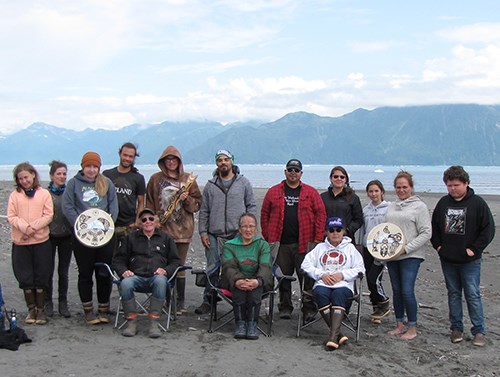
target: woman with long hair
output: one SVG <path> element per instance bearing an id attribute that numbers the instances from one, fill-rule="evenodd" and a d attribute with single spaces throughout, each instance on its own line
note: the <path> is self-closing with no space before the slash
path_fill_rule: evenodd
<path id="1" fill-rule="evenodd" d="M 344 226 L 345 236 L 349 237 L 354 244 L 354 236 L 356 232 L 363 224 L 363 213 L 360 200 L 350 185 L 349 176 L 345 168 L 341 166 L 334 166 L 330 173 L 330 185 L 327 190 L 320 195 L 324 203 L 327 215 L 327 218 L 338 217 L 342 219 Z"/>
<path id="2" fill-rule="evenodd" d="M 417 317 L 418 305 L 415 293 L 416 280 L 420 265 L 425 257 L 425 244 L 431 239 L 431 221 L 429 211 L 425 203 L 414 192 L 414 184 L 412 175 L 406 171 L 399 171 L 394 180 L 394 186 L 398 199 L 390 205 L 386 213 L 385 220 L 400 227 L 406 240 L 403 252 L 400 256 L 387 262 L 388 269 L 392 288 L 394 309 L 396 320 L 396 327 L 388 333 L 400 337 L 405 340 L 413 340 L 417 335 Z M 405 332 L 403 322 L 406 313 L 408 329 Z"/>
<path id="3" fill-rule="evenodd" d="M 92 152 L 88 152 L 83 155 L 81 162 L 82 169 L 69 181 L 63 195 L 63 213 L 73 227 L 80 214 L 88 209 L 97 208 L 107 212 L 115 222 L 118 215 L 118 204 L 115 187 L 111 180 L 100 173 L 101 161 L 99 154 Z M 86 324 L 110 323 L 107 315 L 109 311 L 109 302 L 112 286 L 109 276 L 98 273 L 95 267 L 96 261 L 111 264 L 113 253 L 113 239 L 103 246 L 92 248 L 86 246 L 74 237 L 73 242 L 74 253 L 78 268 L 78 289 L 85 316 Z M 93 305 L 93 280 L 94 270 L 96 279 L 98 308 L 98 316 L 95 315 Z"/>
<path id="4" fill-rule="evenodd" d="M 44 310 L 46 292 L 51 270 L 51 245 L 49 239 L 49 224 L 52 220 L 53 214 L 53 205 L 51 197 L 48 191 L 40 186 L 38 171 L 30 164 L 26 162 L 17 165 L 13 171 L 15 190 L 10 194 L 8 202 L 7 217 L 11 227 L 12 251 L 12 267 L 20 288 L 24 291 L 25 300 L 28 308 L 28 314 L 25 321 L 26 324 L 45 324 L 47 320 Z"/>
<path id="5" fill-rule="evenodd" d="M 68 302 L 67 298 L 69 282 L 69 271 L 72 255 L 72 228 L 62 211 L 62 198 L 66 187 L 67 173 L 67 166 L 64 162 L 53 160 L 50 164 L 49 174 L 50 178 L 48 189 L 51 195 L 54 207 L 54 214 L 53 219 L 49 226 L 50 230 L 50 238 L 52 250 L 52 266 L 45 299 L 45 312 L 47 316 L 53 317 L 53 303 L 52 299 L 53 287 L 53 278 L 55 267 L 56 253 L 58 257 L 57 271 L 58 273 L 58 306 L 59 314 L 68 319 L 71 315 L 68 308 Z"/>

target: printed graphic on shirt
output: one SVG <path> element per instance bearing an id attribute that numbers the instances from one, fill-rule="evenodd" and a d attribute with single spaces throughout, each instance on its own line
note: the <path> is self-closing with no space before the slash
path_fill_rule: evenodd
<path id="1" fill-rule="evenodd" d="M 445 216 L 445 233 L 450 234 L 457 234 L 461 235 L 465 234 L 466 218 L 466 214 L 467 208 L 447 208 Z"/>
<path id="2" fill-rule="evenodd" d="M 173 185 L 169 181 L 165 181 L 160 185 L 162 186 L 161 191 L 161 208 L 164 212 L 176 199 L 179 188 Z M 184 219 L 184 213 L 182 210 L 182 204 L 180 201 L 176 206 L 171 216 L 168 220 L 168 222 L 182 223 Z"/>
<path id="3" fill-rule="evenodd" d="M 321 263 L 325 270 L 331 273 L 338 271 L 341 267 L 345 265 L 346 261 L 346 257 L 344 253 L 343 253 L 338 250 L 332 250 L 326 252 L 321 259 Z"/>
<path id="4" fill-rule="evenodd" d="M 297 196 L 285 195 L 285 203 L 287 206 L 292 207 L 298 205 L 299 200 L 299 196 Z"/>
<path id="5" fill-rule="evenodd" d="M 95 190 L 95 188 L 91 186 L 83 186 L 82 189 L 83 194 L 82 195 L 82 200 L 90 207 L 96 207 L 102 199 L 101 198 Z"/>

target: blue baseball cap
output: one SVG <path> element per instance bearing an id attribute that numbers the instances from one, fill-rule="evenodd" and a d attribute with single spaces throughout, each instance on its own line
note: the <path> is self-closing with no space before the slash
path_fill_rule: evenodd
<path id="1" fill-rule="evenodd" d="M 331 217 L 327 219 L 325 228 L 328 229 L 339 228 L 343 229 L 344 227 L 344 225 L 342 219 L 338 217 Z"/>

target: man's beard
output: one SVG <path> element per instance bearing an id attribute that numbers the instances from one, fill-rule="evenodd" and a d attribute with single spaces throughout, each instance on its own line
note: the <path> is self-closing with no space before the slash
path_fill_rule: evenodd
<path id="1" fill-rule="evenodd" d="M 230 170 L 231 169 L 227 168 L 224 170 L 219 169 L 219 172 L 222 178 L 224 178 L 228 176 L 230 172 Z"/>

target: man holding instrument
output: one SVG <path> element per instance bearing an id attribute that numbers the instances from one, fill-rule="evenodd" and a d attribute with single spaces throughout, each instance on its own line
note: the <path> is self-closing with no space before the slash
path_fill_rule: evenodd
<path id="1" fill-rule="evenodd" d="M 152 175 L 147 183 L 146 198 L 147 207 L 152 209 L 160 220 L 161 229 L 174 239 L 181 262 L 184 265 L 194 230 L 194 213 L 199 211 L 201 203 L 201 194 L 195 176 L 191 173 L 185 173 L 180 152 L 175 146 L 168 146 L 161 155 L 158 161 L 158 165 L 161 171 Z M 176 282 L 177 296 L 177 315 L 187 314 L 185 303 L 185 271 L 180 271 L 177 276 Z"/>

